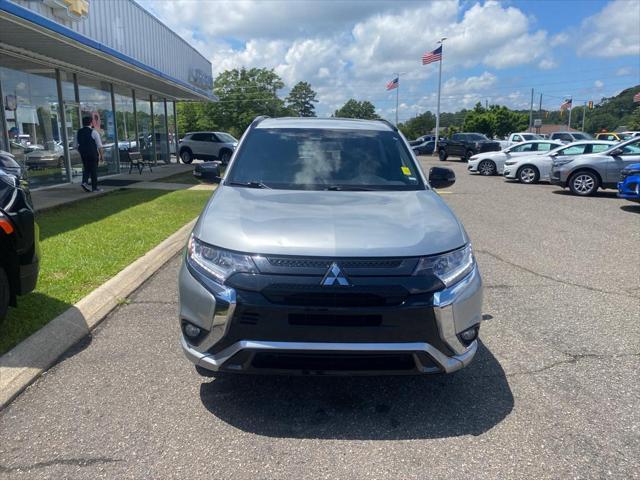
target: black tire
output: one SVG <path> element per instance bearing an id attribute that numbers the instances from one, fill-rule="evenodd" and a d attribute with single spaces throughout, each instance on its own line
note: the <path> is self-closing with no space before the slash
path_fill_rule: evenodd
<path id="1" fill-rule="evenodd" d="M 208 378 L 214 378 L 219 376 L 220 374 L 211 370 L 205 368 L 198 365 L 195 365 L 196 372 L 201 376 Z"/>
<path id="2" fill-rule="evenodd" d="M 518 169 L 517 174 L 517 178 L 520 183 L 527 184 L 534 184 L 538 183 L 540 177 L 539 170 L 535 166 L 531 165 L 524 165 Z"/>
<path id="3" fill-rule="evenodd" d="M 220 160 L 223 165 L 228 165 L 229 161 L 231 157 L 231 152 L 228 150 L 224 150 L 220 155 Z"/>
<path id="4" fill-rule="evenodd" d="M 492 176 L 497 174 L 497 168 L 494 162 L 490 160 L 482 160 L 478 165 L 478 174 L 485 176 Z"/>
<path id="5" fill-rule="evenodd" d="M 600 180 L 597 174 L 589 170 L 582 170 L 572 174 L 568 181 L 568 185 L 572 193 L 579 196 L 590 196 L 596 193 L 596 192 L 600 186 Z"/>
<path id="6" fill-rule="evenodd" d="M 10 287 L 9 280 L 6 273 L 4 268 L 0 266 L 0 323 L 3 321 L 7 314 L 9 306 L 10 298 Z"/>
<path id="7" fill-rule="evenodd" d="M 469 160 L 474 154 L 472 150 L 467 150 L 462 158 L 463 161 L 468 162 Z"/>
<path id="8" fill-rule="evenodd" d="M 190 149 L 184 149 L 180 151 L 180 160 L 185 164 L 191 164 L 193 160 L 193 155 Z"/>
<path id="9" fill-rule="evenodd" d="M 438 153 L 440 162 L 441 161 L 446 161 L 448 156 L 445 150 L 444 149 L 440 149 Z"/>

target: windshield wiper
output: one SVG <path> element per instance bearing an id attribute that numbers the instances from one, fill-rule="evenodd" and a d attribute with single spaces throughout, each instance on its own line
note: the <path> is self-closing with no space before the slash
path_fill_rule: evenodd
<path id="1" fill-rule="evenodd" d="M 326 191 L 370 191 L 373 189 L 363 187 L 343 185 L 330 185 L 323 189 Z"/>
<path id="2" fill-rule="evenodd" d="M 268 186 L 261 181 L 255 181 L 251 180 L 253 181 L 243 182 L 236 182 L 234 181 L 228 182 L 228 185 L 239 186 L 250 188 L 267 189 L 268 189 L 272 188 Z"/>

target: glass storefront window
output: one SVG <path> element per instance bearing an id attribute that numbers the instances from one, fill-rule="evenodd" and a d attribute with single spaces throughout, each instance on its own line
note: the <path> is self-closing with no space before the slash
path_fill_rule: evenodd
<path id="1" fill-rule="evenodd" d="M 119 169 L 118 159 L 116 154 L 115 135 L 115 124 L 114 115 L 112 109 L 110 87 L 109 83 L 78 75 L 78 82 L 80 105 L 80 112 L 83 118 L 88 115 L 92 120 L 92 127 L 99 132 L 103 145 L 104 161 L 99 164 L 98 171 L 99 175 L 118 173 Z"/>
<path id="2" fill-rule="evenodd" d="M 16 159 L 26 170 L 32 187 L 61 183 L 67 180 L 67 176 L 62 141 L 57 88 L 54 69 L 9 55 L 1 55 L 0 60 L 0 80 L 4 97 L 3 102 L 10 151 L 15 155 Z"/>
<path id="3" fill-rule="evenodd" d="M 167 119 L 165 113 L 165 100 L 154 96 L 153 100 L 154 132 L 153 140 L 156 145 L 156 158 L 157 162 L 161 162 L 167 164 L 170 162 L 167 132 Z"/>
<path id="4" fill-rule="evenodd" d="M 172 156 L 176 156 L 176 124 L 174 112 L 174 102 L 167 100 L 167 111 L 168 115 L 167 119 L 169 138 L 169 151 Z"/>
<path id="5" fill-rule="evenodd" d="M 71 168 L 71 175 L 72 181 L 80 181 L 82 177 L 82 163 L 80 155 L 76 148 L 76 138 L 77 132 L 81 126 L 80 109 L 74 86 L 74 74 L 63 71 L 60 71 L 60 78 L 66 126 L 66 131 Z"/>
<path id="6" fill-rule="evenodd" d="M 152 140 L 152 133 L 151 110 L 150 96 L 141 92 L 136 91 L 136 105 L 138 129 L 138 148 L 144 161 L 153 161 L 153 154 L 154 150 Z"/>
<path id="7" fill-rule="evenodd" d="M 134 103 L 132 95 L 132 90 L 124 87 L 114 86 L 114 96 L 116 112 L 116 123 L 118 143 L 118 151 L 121 164 L 128 162 L 130 158 L 126 155 L 126 151 L 133 152 L 137 151 L 137 146 L 134 111 Z"/>

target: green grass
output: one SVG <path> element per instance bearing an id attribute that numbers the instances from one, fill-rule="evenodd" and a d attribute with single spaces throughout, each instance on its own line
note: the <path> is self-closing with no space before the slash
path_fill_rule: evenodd
<path id="1" fill-rule="evenodd" d="M 157 179 L 152 181 L 157 182 L 173 183 L 192 184 L 197 184 L 202 183 L 193 176 L 193 171 L 189 171 L 175 174 L 170 176 Z"/>
<path id="2" fill-rule="evenodd" d="M 0 326 L 0 354 L 5 352 L 71 306 L 198 215 L 211 194 L 207 191 L 184 191 L 136 190 L 117 190 L 108 194 L 43 212 L 37 216 L 40 232 L 42 255 L 38 285 L 35 291 L 18 299 L 18 308 L 10 308 L 8 316 Z"/>

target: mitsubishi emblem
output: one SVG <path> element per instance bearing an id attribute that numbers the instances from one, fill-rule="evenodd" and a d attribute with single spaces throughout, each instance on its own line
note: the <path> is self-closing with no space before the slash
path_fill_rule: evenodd
<path id="1" fill-rule="evenodd" d="M 349 286 L 352 284 L 350 282 L 336 262 L 333 262 L 322 280 L 321 285 L 324 286 L 332 286 L 337 284 L 341 286 Z"/>

